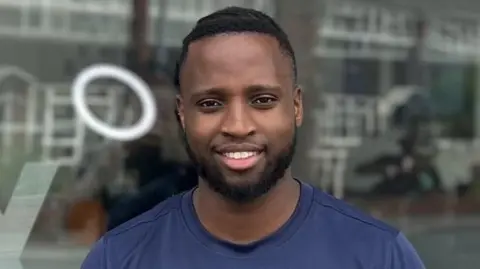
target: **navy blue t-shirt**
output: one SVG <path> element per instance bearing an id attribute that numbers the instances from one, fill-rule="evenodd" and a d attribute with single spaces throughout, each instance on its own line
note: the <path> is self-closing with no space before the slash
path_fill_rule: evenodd
<path id="1" fill-rule="evenodd" d="M 194 210 L 192 199 L 192 191 L 171 198 L 145 213 L 110 231 L 97 242 L 83 263 L 82 269 L 208 269 L 217 268 L 240 269 L 358 269 L 425 269 L 416 252 L 403 234 L 394 228 L 355 209 L 344 202 L 322 192 L 305 183 L 301 183 L 301 194 L 298 206 L 289 221 L 280 229 L 269 237 L 249 245 L 238 245 L 219 240 L 207 232 L 201 224 Z"/>

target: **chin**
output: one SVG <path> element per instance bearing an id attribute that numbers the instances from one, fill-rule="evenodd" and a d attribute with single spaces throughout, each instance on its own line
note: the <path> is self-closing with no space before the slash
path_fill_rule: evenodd
<path id="1" fill-rule="evenodd" d="M 226 169 L 222 172 L 223 178 L 224 183 L 232 186 L 232 187 L 236 186 L 241 187 L 247 187 L 256 185 L 261 184 L 262 180 L 262 176 L 265 170 L 261 167 L 255 167 L 245 171 L 234 171 Z"/>
<path id="2" fill-rule="evenodd" d="M 251 202 L 267 193 L 278 183 L 279 179 L 275 179 L 271 178 L 266 180 L 261 177 L 261 173 L 247 173 L 240 175 L 232 175 L 230 172 L 220 177 L 214 178 L 212 177 L 206 178 L 206 181 L 213 190 L 229 200 L 239 203 L 246 203 Z"/>
<path id="3" fill-rule="evenodd" d="M 230 177 L 224 181 L 225 185 L 232 189 L 252 189 L 256 187 L 254 186 L 262 185 L 261 179 L 259 178 L 255 179 L 250 177 L 244 177 L 246 178 L 240 177 Z"/>
<path id="4" fill-rule="evenodd" d="M 239 204 L 246 203 L 250 203 L 254 201 L 267 193 L 268 193 L 268 189 L 263 188 L 257 188 L 264 185 L 257 184 L 259 185 L 250 184 L 252 185 L 229 185 L 224 188 L 215 190 L 216 192 L 226 199 Z"/>

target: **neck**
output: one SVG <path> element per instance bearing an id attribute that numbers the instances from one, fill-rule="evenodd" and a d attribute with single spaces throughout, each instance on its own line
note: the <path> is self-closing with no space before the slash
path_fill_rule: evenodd
<path id="1" fill-rule="evenodd" d="M 219 194 L 210 189 L 206 182 L 200 179 L 198 188 L 194 194 L 194 206 L 201 223 L 209 232 L 218 238 L 234 243 L 243 244 L 250 243 L 261 239 L 275 232 L 285 224 L 294 212 L 298 202 L 300 194 L 300 187 L 297 181 L 292 178 L 288 171 L 288 175 L 281 179 L 276 186 L 263 196 L 250 203 L 237 203 L 227 199 Z"/>

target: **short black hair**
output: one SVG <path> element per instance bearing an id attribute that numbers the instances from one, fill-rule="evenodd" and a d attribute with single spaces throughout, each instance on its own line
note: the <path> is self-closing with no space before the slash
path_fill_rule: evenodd
<path id="1" fill-rule="evenodd" d="M 187 55 L 189 45 L 193 42 L 204 38 L 226 33 L 241 33 L 248 32 L 265 34 L 274 37 L 278 42 L 281 50 L 285 55 L 291 59 L 293 78 L 295 85 L 297 82 L 297 69 L 295 55 L 287 35 L 282 29 L 274 20 L 273 18 L 262 12 L 254 9 L 232 6 L 221 9 L 198 20 L 195 26 L 191 31 L 184 39 L 182 45 L 182 50 L 179 58 L 176 64 L 174 75 L 174 85 L 180 91 L 180 72 Z"/>

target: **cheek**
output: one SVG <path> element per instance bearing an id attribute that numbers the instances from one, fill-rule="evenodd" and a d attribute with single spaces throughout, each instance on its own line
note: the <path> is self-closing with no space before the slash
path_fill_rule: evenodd
<path id="1" fill-rule="evenodd" d="M 215 120 L 208 117 L 202 116 L 191 117 L 185 121 L 185 129 L 190 147 L 193 148 L 202 150 L 208 149 L 212 140 L 215 136 L 217 128 L 217 124 Z"/>
<path id="2" fill-rule="evenodd" d="M 277 143 L 283 147 L 290 144 L 295 132 L 295 121 L 291 120 L 293 121 L 285 121 L 280 124 L 277 124 L 277 126 L 275 126 L 275 130 L 273 138 L 277 141 Z"/>
<path id="3" fill-rule="evenodd" d="M 282 151 L 283 149 L 291 144 L 295 131 L 295 118 L 290 116 L 282 116 L 284 117 L 279 117 L 275 120 L 264 120 L 258 124 L 263 127 L 261 132 L 267 136 L 272 151 Z"/>

